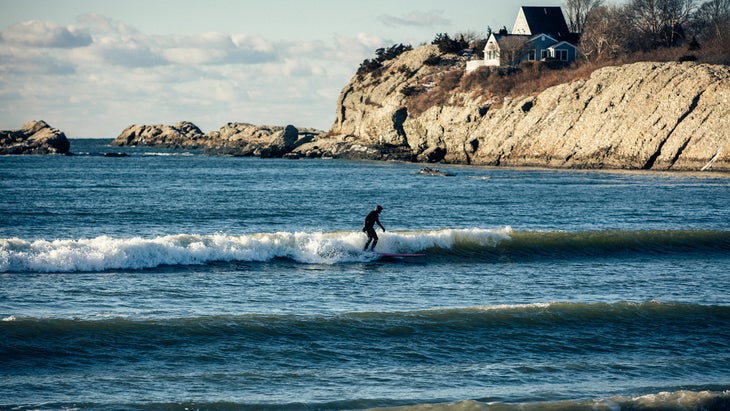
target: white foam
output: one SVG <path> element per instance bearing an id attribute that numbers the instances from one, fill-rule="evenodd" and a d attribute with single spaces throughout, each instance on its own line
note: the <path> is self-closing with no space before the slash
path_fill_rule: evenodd
<path id="1" fill-rule="evenodd" d="M 364 261 L 374 258 L 361 252 L 366 236 L 359 232 L 278 232 L 243 235 L 214 234 L 210 235 L 180 234 L 148 238 L 115 238 L 104 236 L 89 239 L 25 240 L 17 238 L 0 239 L 0 272 L 53 272 L 98 271 L 112 269 L 139 269 L 156 267 L 162 265 L 188 265 L 203 264 L 214 261 L 269 261 L 275 258 L 288 258 L 302 263 L 329 264 Z M 435 247 L 448 249 L 461 242 L 466 242 L 482 245 L 491 245 L 508 237 L 511 230 L 507 228 L 498 230 L 470 229 L 449 229 L 425 231 L 379 233 L 378 251 L 387 252 L 412 253 Z"/>

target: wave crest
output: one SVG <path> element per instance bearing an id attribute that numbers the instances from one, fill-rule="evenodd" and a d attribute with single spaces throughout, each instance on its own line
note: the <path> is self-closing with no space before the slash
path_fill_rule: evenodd
<path id="1" fill-rule="evenodd" d="M 26 240 L 17 238 L 0 239 L 0 272 L 57 272 L 98 271 L 118 269 L 145 269 L 168 265 L 198 265 L 223 261 L 266 262 L 278 259 L 286 259 L 305 264 L 326 264 L 370 262 L 377 256 L 362 252 L 365 234 L 358 232 L 278 232 L 241 235 L 215 234 L 210 235 L 180 234 L 148 238 L 115 238 L 104 236 L 88 239 Z M 673 230 L 561 232 L 514 231 L 509 227 L 491 230 L 478 228 L 388 232 L 381 234 L 378 251 L 390 253 L 425 253 L 429 257 L 418 261 L 447 263 L 468 261 L 489 262 L 510 262 L 543 259 L 585 259 L 623 257 L 632 255 L 649 256 L 678 254 L 730 256 L 730 231 L 706 230 Z"/>
<path id="2" fill-rule="evenodd" d="M 364 241 L 363 234 L 356 232 L 309 233 L 305 232 L 278 232 L 243 235 L 214 234 L 210 235 L 180 234 L 148 238 L 115 238 L 104 236 L 89 239 L 25 240 L 17 238 L 0 239 L 0 272 L 55 272 L 100 271 L 114 269 L 139 269 L 152 268 L 164 265 L 196 265 L 219 261 L 235 261 L 264 262 L 279 258 L 290 259 L 301 263 L 322 264 L 333 264 L 345 262 L 363 262 L 371 260 L 375 257 L 361 252 Z M 451 249 L 457 243 L 469 243 L 483 246 L 492 245 L 509 238 L 507 228 L 500 230 L 466 229 L 450 229 L 415 232 L 390 232 L 382 235 L 378 246 L 380 251 L 396 253 L 412 253 L 431 248 Z"/>

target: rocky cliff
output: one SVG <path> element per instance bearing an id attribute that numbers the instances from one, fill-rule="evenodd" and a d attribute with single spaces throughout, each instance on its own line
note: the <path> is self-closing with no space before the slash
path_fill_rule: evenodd
<path id="1" fill-rule="evenodd" d="M 512 98 L 469 92 L 443 92 L 458 89 L 440 86 L 462 80 L 466 62 L 457 56 L 440 54 L 436 46 L 428 45 L 401 54 L 369 72 L 358 72 L 343 89 L 337 101 L 337 118 L 328 134 L 314 129 L 299 130 L 293 127 L 270 127 L 231 122 L 215 132 L 204 134 L 193 124 L 184 122 L 171 126 L 130 126 L 113 142 L 118 145 L 154 145 L 175 148 L 195 148 L 217 153 L 271 157 L 291 156 L 352 158 L 502 166 L 530 166 L 564 168 L 584 168 L 730 171 L 730 67 L 690 63 L 639 63 L 596 70 L 589 78 L 549 88 L 535 95 Z"/>
<path id="2" fill-rule="evenodd" d="M 327 138 L 312 142 L 338 156 L 413 159 L 419 161 L 489 165 L 671 170 L 730 170 L 730 67 L 690 63 L 640 63 L 597 70 L 587 79 L 550 88 L 536 95 L 494 102 L 493 97 L 468 94 L 451 94 L 441 103 L 419 113 L 413 113 L 408 90 L 432 90 L 446 75 L 443 65 L 426 64 L 438 52 L 435 46 L 423 46 L 388 62 L 377 72 L 355 77 L 342 91 L 338 101 L 337 118 Z"/>
<path id="3" fill-rule="evenodd" d="M 46 122 L 42 121 L 31 121 L 25 124 L 18 130 L 10 130 L 0 131 L 0 155 L 13 154 L 65 154 L 69 152 L 70 147 L 70 143 L 64 133 L 50 126 Z"/>

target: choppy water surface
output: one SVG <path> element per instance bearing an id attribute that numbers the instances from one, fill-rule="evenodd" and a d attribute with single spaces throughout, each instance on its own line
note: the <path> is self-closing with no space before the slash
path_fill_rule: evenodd
<path id="1" fill-rule="evenodd" d="M 110 148 L 101 140 L 72 141 L 75 156 L 0 156 L 0 351 L 0 409 L 356 409 L 398 407 L 409 409 L 682 409 L 727 409 L 730 403 L 730 303 L 727 283 L 730 270 L 730 180 L 727 175 L 521 170 L 444 166 L 454 177 L 420 176 L 420 165 L 329 160 L 265 160 L 137 148 Z M 363 251 L 362 219 L 377 203 L 385 207 L 379 251 L 427 254 L 416 259 L 380 258 Z M 124 150 L 129 157 L 105 157 L 100 153 Z"/>

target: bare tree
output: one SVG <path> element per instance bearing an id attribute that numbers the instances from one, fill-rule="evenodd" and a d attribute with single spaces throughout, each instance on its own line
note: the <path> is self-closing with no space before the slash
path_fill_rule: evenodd
<path id="1" fill-rule="evenodd" d="M 626 28 L 632 14 L 629 7 L 624 5 L 602 5 L 593 9 L 587 17 L 585 28 L 581 37 L 580 50 L 587 60 L 595 62 L 614 59 L 620 55 L 631 51 L 629 46 L 632 33 Z"/>
<path id="2" fill-rule="evenodd" d="M 663 3 L 662 14 L 665 26 L 663 33 L 663 41 L 665 45 L 670 46 L 678 45 L 684 38 L 684 28 L 687 24 L 695 7 L 694 0 L 665 0 Z"/>
<path id="3" fill-rule="evenodd" d="M 709 0 L 700 6 L 696 11 L 693 17 L 693 24 L 695 32 L 704 40 L 708 41 L 716 45 L 724 45 L 730 42 L 730 0 Z"/>
<path id="4" fill-rule="evenodd" d="M 630 4 L 635 17 L 633 21 L 636 27 L 644 36 L 652 48 L 660 45 L 667 46 L 674 46 L 681 42 L 683 35 L 683 27 L 688 21 L 694 8 L 694 0 L 632 0 Z"/>
<path id="5" fill-rule="evenodd" d="M 603 0 L 566 0 L 565 6 L 570 32 L 580 33 L 585 30 L 588 17 L 592 11 L 603 4 Z"/>
<path id="6" fill-rule="evenodd" d="M 503 37 L 499 40 L 500 48 L 500 61 L 509 66 L 514 67 L 518 66 L 521 60 L 524 56 L 527 50 L 527 44 L 528 36 L 516 35 L 508 35 Z"/>
<path id="7" fill-rule="evenodd" d="M 454 35 L 454 38 L 462 38 L 468 43 L 470 43 L 478 41 L 484 39 L 484 35 L 476 31 L 465 31 L 463 32 L 459 32 Z"/>

